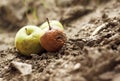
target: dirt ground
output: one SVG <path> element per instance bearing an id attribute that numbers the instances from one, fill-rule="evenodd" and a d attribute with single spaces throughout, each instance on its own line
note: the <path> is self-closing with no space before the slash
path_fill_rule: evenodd
<path id="1" fill-rule="evenodd" d="M 120 81 L 120 0 L 44 0 L 40 0 L 33 1 L 31 0 L 25 5 L 21 7 L 20 3 L 17 5 L 20 0 L 16 0 L 13 5 L 11 2 L 15 0 L 12 0 L 11 1 L 8 6 L 4 5 L 2 7 L 0 3 L 0 81 Z M 67 36 L 67 41 L 63 47 L 62 49 L 55 53 L 47 52 L 37 55 L 39 54 L 33 54 L 29 57 L 22 56 L 16 49 L 14 45 L 14 40 L 16 32 L 24 25 L 32 23 L 33 24 L 39 25 L 44 22 L 46 17 L 50 18 L 48 19 L 53 19 L 60 20 L 63 24 L 65 28 L 65 32 Z M 21 75 L 18 71 L 12 68 L 11 67 L 11 63 L 12 61 L 16 61 L 31 64 L 33 72 L 29 75 L 24 75 L 26 76 Z M 35 17 L 33 13 L 30 8 L 28 10 L 29 5 L 30 7 L 36 9 L 36 15 Z M 14 9 L 14 6 L 18 6 L 19 7 L 15 7 L 17 9 Z M 4 0 L 10 2 L 10 0 Z M 11 14 L 8 14 L 10 10 Z"/>

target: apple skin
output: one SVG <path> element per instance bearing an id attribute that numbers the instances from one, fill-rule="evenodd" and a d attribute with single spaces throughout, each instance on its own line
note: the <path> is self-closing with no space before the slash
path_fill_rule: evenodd
<path id="1" fill-rule="evenodd" d="M 61 31 L 64 31 L 64 27 L 63 26 L 59 21 L 55 20 L 50 20 L 49 23 L 50 21 L 50 25 L 53 29 L 57 29 Z M 48 22 L 46 22 L 44 23 L 39 27 L 43 30 L 46 31 L 50 30 L 49 29 L 49 27 Z"/>
<path id="2" fill-rule="evenodd" d="M 15 46 L 20 53 L 24 55 L 28 55 L 27 56 L 31 54 L 37 54 L 43 51 L 44 50 L 41 46 L 40 43 L 40 39 L 42 35 L 43 32 L 42 31 L 39 27 L 32 25 L 28 25 L 23 27 L 17 32 L 17 33 L 15 37 Z"/>

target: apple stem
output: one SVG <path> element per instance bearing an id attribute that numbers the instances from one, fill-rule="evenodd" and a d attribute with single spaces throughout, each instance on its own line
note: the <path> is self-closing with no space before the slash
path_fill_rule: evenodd
<path id="1" fill-rule="evenodd" d="M 51 30 L 52 29 L 50 25 L 49 19 L 47 17 L 46 19 L 47 21 L 49 26 L 49 30 Z"/>
<path id="2" fill-rule="evenodd" d="M 29 35 L 28 29 L 26 27 L 25 29 L 27 34 Z"/>

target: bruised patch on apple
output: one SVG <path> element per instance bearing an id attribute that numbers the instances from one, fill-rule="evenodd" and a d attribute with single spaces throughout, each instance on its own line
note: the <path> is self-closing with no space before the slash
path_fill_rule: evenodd
<path id="1" fill-rule="evenodd" d="M 53 36 L 55 37 L 56 41 L 62 44 L 64 44 L 67 39 L 66 38 L 66 34 L 61 31 L 58 30 L 54 30 L 54 32 L 55 32 Z"/>

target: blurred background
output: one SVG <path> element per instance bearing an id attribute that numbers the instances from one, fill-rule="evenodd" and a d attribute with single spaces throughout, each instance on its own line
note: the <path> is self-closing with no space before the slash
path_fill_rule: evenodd
<path id="1" fill-rule="evenodd" d="M 51 20 L 58 20 L 62 22 L 63 24 L 67 25 L 72 21 L 75 19 L 80 17 L 94 10 L 100 4 L 108 1 L 110 0 L 0 0 L 0 28 L 3 28 L 5 30 L 14 30 L 18 29 L 23 26 L 27 24 L 34 24 L 39 26 L 39 25 L 45 21 L 46 21 L 46 17 L 50 19 Z"/>

